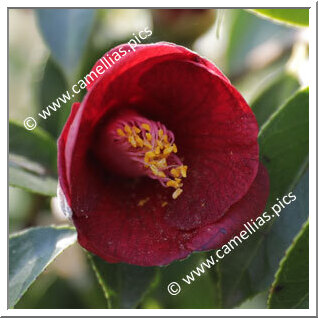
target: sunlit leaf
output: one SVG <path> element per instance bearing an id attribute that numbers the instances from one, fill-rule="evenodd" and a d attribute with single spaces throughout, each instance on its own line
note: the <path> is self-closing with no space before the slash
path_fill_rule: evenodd
<path id="1" fill-rule="evenodd" d="M 282 211 L 281 216 L 275 219 L 274 225 L 269 224 L 260 229 L 250 238 L 219 262 L 219 272 L 221 276 L 221 290 L 223 307 L 228 308 L 236 307 L 243 301 L 268 288 L 273 280 L 278 264 L 284 253 L 301 226 L 308 216 L 308 174 L 301 177 L 308 166 L 308 122 L 309 118 L 308 111 L 308 88 L 299 91 L 285 104 L 280 107 L 269 119 L 260 132 L 259 140 L 261 153 L 261 157 L 269 172 L 270 178 L 270 195 L 266 211 L 271 212 L 271 206 L 292 190 L 297 197 L 296 201 Z"/>
<path id="2" fill-rule="evenodd" d="M 275 111 L 293 95 L 299 87 L 300 85 L 299 81 L 292 75 L 287 73 L 288 72 L 283 72 L 278 75 L 264 90 L 260 92 L 256 98 L 251 102 L 251 106 L 254 113 L 256 117 L 259 127 L 263 125 Z"/>
<path id="3" fill-rule="evenodd" d="M 150 287 L 154 280 L 156 275 L 156 268 L 152 267 L 141 267 L 122 263 L 118 264 L 111 264 L 92 254 L 87 254 L 90 260 L 97 278 L 103 290 L 109 308 L 122 308 L 120 309 L 134 308 L 138 305 Z"/>
<path id="4" fill-rule="evenodd" d="M 309 308 L 309 224 L 308 221 L 293 243 L 289 248 L 281 263 L 273 284 L 271 290 L 268 303 L 268 308 L 283 309 L 291 308 L 304 309 Z"/>
<path id="5" fill-rule="evenodd" d="M 66 248 L 76 242 L 77 235 L 75 230 L 67 227 L 39 227 L 37 228 L 33 228 L 11 235 L 9 241 L 9 307 L 12 308 L 35 280 L 56 257 Z"/>
<path id="6" fill-rule="evenodd" d="M 289 8 L 291 9 L 253 9 L 249 11 L 254 12 L 260 16 L 261 16 L 274 21 L 291 25 L 296 26 L 309 26 L 309 9 L 295 9 Z"/>
<path id="7" fill-rule="evenodd" d="M 40 28 L 54 58 L 68 74 L 73 74 L 78 67 L 85 50 L 93 26 L 95 13 L 95 9 L 53 9 L 38 9 L 37 14 Z"/>

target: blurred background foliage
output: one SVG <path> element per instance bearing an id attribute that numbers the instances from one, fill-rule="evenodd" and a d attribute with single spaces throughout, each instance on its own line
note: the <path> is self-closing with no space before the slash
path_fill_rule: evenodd
<path id="1" fill-rule="evenodd" d="M 58 97 L 87 73 L 98 58 L 115 45 L 129 41 L 135 33 L 147 26 L 154 32 L 145 42 L 171 41 L 192 49 L 214 62 L 226 75 L 254 108 L 260 127 L 267 121 L 271 114 L 301 87 L 308 85 L 308 29 L 286 25 L 262 18 L 249 11 L 240 9 L 210 10 L 115 9 L 75 10 L 52 10 L 9 9 L 9 118 L 20 124 L 27 116 L 34 116 Z M 83 250 L 76 244 L 70 247 L 52 263 L 23 296 L 14 308 L 107 308 L 107 304 Z M 177 281 L 201 262 L 208 254 L 201 253 L 161 269 L 150 290 L 138 305 L 139 308 L 220 308 L 218 291 L 213 287 L 218 275 L 211 270 L 209 279 L 201 278 L 185 288 L 180 295 L 173 297 L 166 292 L 166 285 L 172 281 Z M 53 224 L 64 224 L 68 222 L 59 209 L 55 198 L 25 191 L 15 187 L 9 187 L 9 232 L 13 233 L 31 226 L 43 226 Z M 85 92 L 83 92 L 49 118 L 38 122 L 40 126 L 49 133 L 53 140 L 57 139 L 66 120 L 72 103 L 81 100 Z M 228 307 L 249 308 L 265 308 L 268 294 L 260 289 L 250 293 L 247 301 L 232 302 Z M 298 226 L 281 248 L 286 249 L 308 215 L 305 207 L 303 217 L 295 216 Z M 296 24 L 307 24 L 296 15 Z M 277 269 L 279 259 L 274 260 Z M 284 15 L 277 20 L 286 20 Z M 55 14 L 60 20 L 57 25 Z M 10 139 L 10 151 L 13 146 Z"/>

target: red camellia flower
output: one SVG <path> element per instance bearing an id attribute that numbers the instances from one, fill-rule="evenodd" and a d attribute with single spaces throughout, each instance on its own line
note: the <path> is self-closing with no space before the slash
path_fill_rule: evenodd
<path id="1" fill-rule="evenodd" d="M 162 265 L 184 258 L 194 251 L 219 248 L 243 229 L 243 224 L 262 214 L 268 196 L 269 182 L 266 170 L 259 162 L 259 153 L 257 140 L 258 126 L 251 109 L 230 82 L 212 63 L 183 47 L 167 43 L 137 45 L 132 52 L 130 45 L 122 45 L 113 49 L 97 62 L 90 74 L 101 73 L 102 67 L 109 66 L 99 78 L 87 84 L 88 91 L 82 103 L 75 103 L 58 142 L 58 164 L 60 188 L 66 209 L 72 212 L 72 219 L 77 229 L 79 244 L 109 262 L 124 262 L 143 266 Z"/>

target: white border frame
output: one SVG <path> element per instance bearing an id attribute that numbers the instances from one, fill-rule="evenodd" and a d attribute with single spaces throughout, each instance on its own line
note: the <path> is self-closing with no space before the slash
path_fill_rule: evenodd
<path id="1" fill-rule="evenodd" d="M 310 114 L 309 143 L 310 147 L 309 156 L 310 173 L 309 184 L 310 232 L 310 278 L 309 309 L 284 309 L 280 310 L 256 309 L 134 309 L 65 309 L 37 309 L 7 309 L 7 254 L 6 261 L 1 262 L 1 271 L 2 283 L 0 287 L 0 316 L 112 316 L 164 316 L 168 315 L 177 316 L 224 316 L 228 315 L 243 316 L 316 316 L 316 199 L 316 82 L 316 2 L 307 0 L 298 1 L 290 0 L 273 0 L 261 1 L 243 0 L 239 2 L 234 0 L 222 0 L 206 1 L 198 0 L 194 2 L 163 0 L 154 2 L 142 1 L 136 1 L 132 3 L 128 1 L 117 0 L 115 8 L 135 6 L 143 8 L 152 7 L 195 7 L 212 7 L 233 8 L 240 4 L 239 8 L 274 7 L 278 8 L 287 7 L 310 7 L 310 48 L 309 52 L 310 70 Z M 1 43 L 7 43 L 8 13 L 8 8 L 31 7 L 87 7 L 87 3 L 67 0 L 44 1 L 38 0 L 27 1 L 19 0 L 5 1 L 1 5 L 0 22 Z M 2 105 L 0 112 L 3 123 L 0 127 L 0 137 L 3 149 L 8 149 L 8 124 L 3 122 L 5 117 L 8 122 L 8 113 L 6 108 Z M 7 221 L 7 214 L 2 211 L 1 234 L 1 251 L 6 251 L 8 234 Z M 8 202 L 7 179 L 1 181 L 1 194 L 2 202 Z M 1 53 L 1 70 L 8 76 L 6 51 L 2 48 Z M 8 79 L 3 75 L 1 85 L 2 96 L 7 96 L 8 103 Z M 105 7 L 105 1 L 89 0 L 89 7 Z M 2 162 L 3 175 L 8 175 L 4 170 L 7 166 L 7 157 L 3 153 Z M 7 142 L 7 146 L 3 145 Z"/>

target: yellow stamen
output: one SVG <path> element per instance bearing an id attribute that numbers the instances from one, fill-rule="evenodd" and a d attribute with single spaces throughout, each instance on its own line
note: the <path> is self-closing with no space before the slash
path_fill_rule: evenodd
<path id="1" fill-rule="evenodd" d="M 163 153 L 164 155 L 168 155 L 173 151 L 173 147 L 171 146 L 166 148 L 165 148 Z"/>
<path id="2" fill-rule="evenodd" d="M 144 161 L 147 163 L 149 163 L 151 159 L 153 159 L 155 157 L 155 153 L 151 151 L 149 151 L 145 154 Z"/>
<path id="3" fill-rule="evenodd" d="M 169 203 L 165 201 L 163 203 L 162 201 L 161 207 L 164 207 Z"/>
<path id="4" fill-rule="evenodd" d="M 172 175 L 172 176 L 176 178 L 180 176 L 180 171 L 181 170 L 177 169 L 174 168 L 170 170 L 170 172 Z"/>
<path id="5" fill-rule="evenodd" d="M 146 133 L 146 137 L 148 141 L 151 141 L 152 139 L 152 137 L 151 133 Z"/>
<path id="6" fill-rule="evenodd" d="M 156 166 L 152 165 L 151 164 L 150 168 L 154 175 L 158 176 L 159 177 L 165 178 L 166 176 L 164 172 L 160 171 L 159 170 Z"/>
<path id="7" fill-rule="evenodd" d="M 172 180 L 170 180 L 165 184 L 169 187 L 171 187 L 178 188 L 179 186 L 179 185 L 176 181 Z"/>
<path id="8" fill-rule="evenodd" d="M 175 190 L 172 195 L 172 198 L 175 199 L 183 192 L 183 190 L 179 188 Z"/>
<path id="9" fill-rule="evenodd" d="M 132 132 L 131 128 L 129 127 L 131 126 L 125 125 L 124 128 L 125 131 L 130 135 Z"/>
<path id="10" fill-rule="evenodd" d="M 183 186 L 182 179 L 187 176 L 187 165 L 181 165 L 169 170 L 167 159 L 173 153 L 177 153 L 177 147 L 175 143 L 171 144 L 168 135 L 164 133 L 163 129 L 160 128 L 155 135 L 151 134 L 151 126 L 145 122 L 140 125 L 136 126 L 125 125 L 123 129 L 119 128 L 117 130 L 117 134 L 122 137 L 126 137 L 129 143 L 135 148 L 142 148 L 137 150 L 144 152 L 144 166 L 146 169 L 150 169 L 152 174 L 162 180 L 168 180 L 165 186 L 174 188 L 175 190 L 172 195 L 173 199 L 176 199 L 183 192 L 182 187 Z M 139 201 L 138 206 L 142 206 L 150 199 L 147 198 Z M 163 202 L 161 206 L 166 206 L 168 202 Z M 175 160 L 172 158 L 171 163 Z M 152 139 L 156 136 L 155 140 Z"/>
<path id="11" fill-rule="evenodd" d="M 187 171 L 188 167 L 185 165 L 184 165 L 180 167 L 180 170 L 182 177 L 186 178 L 187 176 Z"/>
<path id="12" fill-rule="evenodd" d="M 165 148 L 164 147 L 161 141 L 159 139 L 157 142 L 157 146 L 161 149 Z"/>
<path id="13" fill-rule="evenodd" d="M 136 148 L 137 146 L 137 144 L 135 139 L 132 135 L 128 137 L 128 140 L 133 147 Z"/>
<path id="14" fill-rule="evenodd" d="M 160 148 L 158 145 L 155 150 L 155 154 L 158 155 L 160 154 Z"/>
<path id="15" fill-rule="evenodd" d="M 147 131 L 150 131 L 150 127 L 149 124 L 144 123 L 140 126 L 143 128 Z"/>
<path id="16" fill-rule="evenodd" d="M 143 147 L 144 143 L 142 139 L 137 135 L 135 137 L 137 144 L 139 147 Z"/>
<path id="17" fill-rule="evenodd" d="M 135 126 L 133 126 L 133 129 L 137 134 L 141 132 L 141 130 Z"/>
<path id="18" fill-rule="evenodd" d="M 181 178 L 175 178 L 175 180 L 179 185 L 179 187 L 182 180 Z"/>
<path id="19" fill-rule="evenodd" d="M 125 137 L 126 136 L 123 130 L 119 128 L 118 130 L 117 128 L 117 134 L 120 136 Z"/>
<path id="20" fill-rule="evenodd" d="M 138 206 L 142 206 L 150 200 L 149 196 L 148 198 L 143 199 L 138 202 Z"/>
<path id="21" fill-rule="evenodd" d="M 156 166 L 160 169 L 163 169 L 167 167 L 167 163 L 165 158 L 162 158 L 162 159 L 156 162 Z"/>

